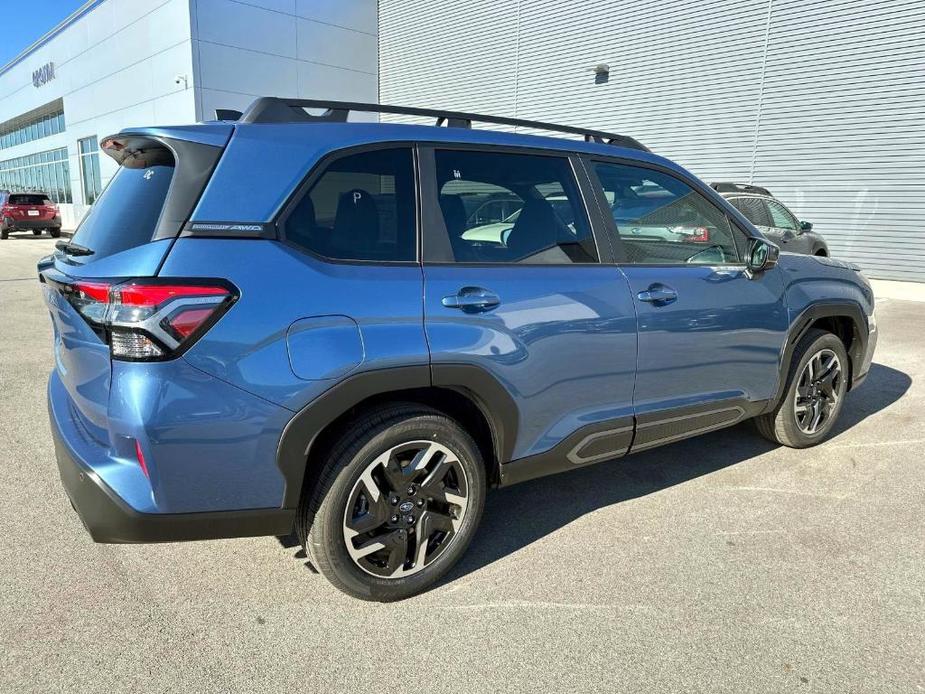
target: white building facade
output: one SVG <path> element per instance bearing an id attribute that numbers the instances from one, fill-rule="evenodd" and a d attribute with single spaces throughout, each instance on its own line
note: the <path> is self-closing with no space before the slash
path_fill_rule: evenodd
<path id="1" fill-rule="evenodd" d="M 925 281 L 925 2 L 914 0 L 590 0 L 563 2 L 559 0 L 379 0 L 381 102 L 487 113 L 587 127 L 632 135 L 656 152 L 675 160 L 708 182 L 754 183 L 766 187 L 827 238 L 832 255 L 857 263 L 872 277 Z"/>
<path id="2" fill-rule="evenodd" d="M 216 108 L 242 109 L 258 96 L 320 97 L 372 101 L 377 100 L 377 0 L 91 0 L 0 70 L 0 190 L 44 190 L 60 205 L 65 228 L 73 227 L 115 171 L 114 162 L 98 153 L 98 142 L 105 136 L 131 126 L 180 124 L 212 119 Z"/>
<path id="3" fill-rule="evenodd" d="M 925 5 L 921 0 L 666 0 L 656 3 L 645 0 L 509 0 L 91 0 L 0 70 L 0 189 L 45 189 L 61 205 L 65 228 L 73 226 L 114 172 L 114 163 L 97 152 L 100 138 L 129 126 L 189 123 L 212 118 L 216 108 L 242 109 L 256 97 L 267 95 L 380 102 L 468 111 L 569 124 L 629 134 L 707 180 L 764 185 L 827 238 L 833 255 L 855 262 L 873 277 L 925 281 Z"/>

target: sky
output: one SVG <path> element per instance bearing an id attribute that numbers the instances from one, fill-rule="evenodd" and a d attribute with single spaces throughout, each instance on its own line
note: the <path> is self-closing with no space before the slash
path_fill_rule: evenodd
<path id="1" fill-rule="evenodd" d="M 0 0 L 0 16 L 2 16 L 3 39 L 0 43 L 0 66 L 4 65 L 83 4 L 86 0 Z"/>

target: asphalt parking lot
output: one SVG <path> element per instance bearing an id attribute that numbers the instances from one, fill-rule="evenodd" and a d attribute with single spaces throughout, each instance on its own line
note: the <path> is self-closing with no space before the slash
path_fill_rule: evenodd
<path id="1" fill-rule="evenodd" d="M 772 447 L 746 425 L 672 446 L 490 494 L 485 516 L 472 549 L 443 585 L 418 598 L 391 605 L 364 604 L 341 595 L 306 567 L 296 547 L 285 548 L 274 537 L 145 547 L 93 545 L 59 485 L 45 409 L 45 380 L 52 363 L 50 325 L 35 275 L 35 261 L 52 250 L 53 240 L 20 237 L 0 243 L 0 466 L 0 692 L 285 692 L 585 692 L 913 692 L 925 687 L 925 304 L 891 300 L 879 303 L 880 345 L 869 381 L 849 397 L 835 436 L 817 449 L 799 451 Z"/>

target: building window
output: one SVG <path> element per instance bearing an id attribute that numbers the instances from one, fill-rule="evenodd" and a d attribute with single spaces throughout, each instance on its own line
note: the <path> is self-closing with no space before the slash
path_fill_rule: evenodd
<path id="1" fill-rule="evenodd" d="M 17 119 L 12 120 L 0 125 L 0 150 L 19 145 L 63 132 L 65 128 L 64 113 L 62 108 L 52 112 L 30 118 L 24 121 Z"/>
<path id="2" fill-rule="evenodd" d="M 78 148 L 85 205 L 92 205 L 99 195 L 102 188 L 100 171 L 98 142 L 96 135 L 78 140 Z"/>
<path id="3" fill-rule="evenodd" d="M 66 147 L 24 156 L 0 162 L 0 190 L 15 192 L 26 192 L 33 191 L 46 193 L 55 203 L 72 203 L 68 158 Z"/>

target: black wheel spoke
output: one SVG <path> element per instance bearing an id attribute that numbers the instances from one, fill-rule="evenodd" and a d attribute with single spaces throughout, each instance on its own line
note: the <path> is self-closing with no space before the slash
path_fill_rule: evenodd
<path id="1" fill-rule="evenodd" d="M 409 547 L 407 530 L 396 530 L 385 538 L 385 543 L 388 550 L 388 558 L 385 567 L 385 573 L 390 576 L 400 571 L 404 566 L 408 558 L 408 551 Z"/>
<path id="2" fill-rule="evenodd" d="M 448 533 L 455 532 L 454 521 L 456 520 L 448 514 L 435 511 L 428 511 L 428 518 L 431 531 L 440 531 Z"/>
<path id="3" fill-rule="evenodd" d="M 359 515 L 351 517 L 345 525 L 357 534 L 365 534 L 373 531 L 388 520 L 390 511 L 384 495 L 381 494 L 376 501 L 371 502 L 367 510 Z"/>
<path id="4" fill-rule="evenodd" d="M 426 562 L 426 556 L 429 539 L 434 530 L 432 521 L 433 513 L 429 511 L 425 511 L 422 515 L 414 530 L 415 538 L 415 543 L 413 559 L 415 568 L 419 568 L 424 566 Z"/>
<path id="5" fill-rule="evenodd" d="M 383 468 L 383 474 L 392 492 L 400 492 L 405 486 L 407 481 L 404 473 L 399 463 L 396 459 L 392 458 L 388 462 Z"/>
<path id="6" fill-rule="evenodd" d="M 446 457 L 443 456 L 436 460 L 434 465 L 420 484 L 422 492 L 435 498 L 442 498 L 443 490 L 443 482 L 446 476 L 451 469 L 451 465 Z"/>

